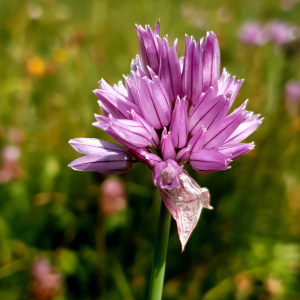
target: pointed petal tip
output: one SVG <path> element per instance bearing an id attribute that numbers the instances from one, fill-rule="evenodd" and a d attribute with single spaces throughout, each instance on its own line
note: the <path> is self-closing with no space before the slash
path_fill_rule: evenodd
<path id="1" fill-rule="evenodd" d="M 77 171 L 83 171 L 77 168 L 76 167 L 76 160 L 78 159 L 75 160 L 68 164 L 68 168 L 69 167 L 74 170 Z"/>

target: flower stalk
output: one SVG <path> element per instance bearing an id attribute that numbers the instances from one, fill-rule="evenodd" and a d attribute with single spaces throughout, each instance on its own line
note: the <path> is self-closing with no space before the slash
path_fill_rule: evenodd
<path id="1" fill-rule="evenodd" d="M 160 210 L 158 226 L 156 239 L 154 251 L 154 255 L 152 267 L 150 283 L 149 294 L 148 300 L 160 300 L 162 296 L 163 287 L 165 271 L 166 261 L 166 257 L 168 245 L 170 225 L 171 219 L 171 215 L 161 200 L 161 206 Z"/>

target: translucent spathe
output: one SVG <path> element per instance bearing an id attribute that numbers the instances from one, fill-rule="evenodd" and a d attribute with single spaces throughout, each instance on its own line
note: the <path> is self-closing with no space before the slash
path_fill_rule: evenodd
<path id="1" fill-rule="evenodd" d="M 213 209 L 210 205 L 210 196 L 209 192 L 207 188 L 201 188 L 189 175 L 185 170 L 179 176 L 179 188 L 165 189 L 157 187 L 159 193 L 167 208 L 170 212 L 175 220 L 177 224 L 177 228 L 179 237 L 181 243 L 182 251 L 183 251 L 187 242 L 199 219 L 201 214 L 202 208 Z"/>

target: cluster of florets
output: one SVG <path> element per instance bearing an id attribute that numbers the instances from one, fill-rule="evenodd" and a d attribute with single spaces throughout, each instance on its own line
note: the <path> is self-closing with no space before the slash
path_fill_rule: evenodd
<path id="1" fill-rule="evenodd" d="M 250 151 L 254 148 L 254 143 L 240 143 L 260 125 L 259 115 L 246 111 L 246 102 L 228 115 L 230 109 L 243 82 L 230 76 L 225 69 L 220 77 L 220 52 L 216 36 L 211 32 L 197 42 L 191 37 L 185 36 L 185 57 L 177 58 L 177 39 L 171 47 L 166 37 L 160 39 L 160 25 L 158 22 L 153 33 L 149 26 L 136 26 L 140 46 L 139 55 L 131 62 L 131 74 L 124 77 L 125 85 L 120 81 L 117 85 L 111 86 L 102 79 L 99 83 L 99 88 L 95 92 L 103 115 L 95 115 L 96 121 L 93 125 L 107 133 L 125 148 L 113 143 L 95 139 L 74 139 L 69 142 L 77 151 L 85 155 L 72 162 L 69 166 L 75 170 L 92 171 L 109 174 L 120 174 L 129 170 L 134 160 L 144 163 L 153 171 L 153 182 L 160 193 L 165 204 L 177 222 L 178 230 L 183 247 L 198 220 L 202 207 L 210 208 L 208 190 L 201 187 L 187 175 L 182 166 L 188 163 L 199 173 L 206 173 L 229 169 L 230 163 L 233 159 Z M 191 199 L 195 200 L 193 209 L 195 216 L 193 220 L 184 220 L 186 211 L 190 209 L 187 206 Z"/>

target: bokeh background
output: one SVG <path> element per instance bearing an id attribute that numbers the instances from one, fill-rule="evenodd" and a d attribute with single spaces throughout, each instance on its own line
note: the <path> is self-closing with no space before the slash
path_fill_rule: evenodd
<path id="1" fill-rule="evenodd" d="M 151 172 L 145 165 L 135 164 L 130 172 L 114 178 L 99 174 L 76 172 L 66 166 L 79 155 L 68 144 L 69 139 L 77 137 L 95 137 L 109 140 L 108 136 L 91 126 L 94 113 L 101 113 L 93 91 L 102 77 L 110 84 L 117 83 L 130 69 L 130 61 L 138 52 L 138 43 L 134 23 L 153 26 L 161 19 L 161 35 L 169 34 L 169 41 L 179 38 L 178 54 L 184 56 L 184 34 L 193 35 L 197 40 L 209 30 L 216 32 L 221 50 L 221 63 L 233 76 L 246 79 L 236 101 L 235 108 L 249 97 L 248 109 L 265 117 L 263 125 L 247 140 L 256 142 L 256 148 L 248 154 L 233 161 L 231 170 L 201 175 L 187 168 L 200 185 L 210 189 L 213 211 L 204 210 L 199 222 L 182 254 L 175 224 L 172 219 L 163 300 L 261 299 L 300 299 L 300 112 L 296 98 L 290 103 L 284 87 L 289 80 L 300 81 L 300 45 L 296 30 L 300 23 L 300 2 L 296 0 L 227 0 L 178 1 L 164 0 L 90 0 L 31 0 L 0 0 L 0 7 L 0 227 L 0 300 L 27 299 L 85 300 L 104 299 L 146 299 L 160 202 L 151 180 Z M 273 20 L 285 22 L 294 28 L 293 37 L 285 43 L 268 42 L 260 46 L 240 40 L 240 29 L 245 22 L 254 21 L 264 26 Z"/>

